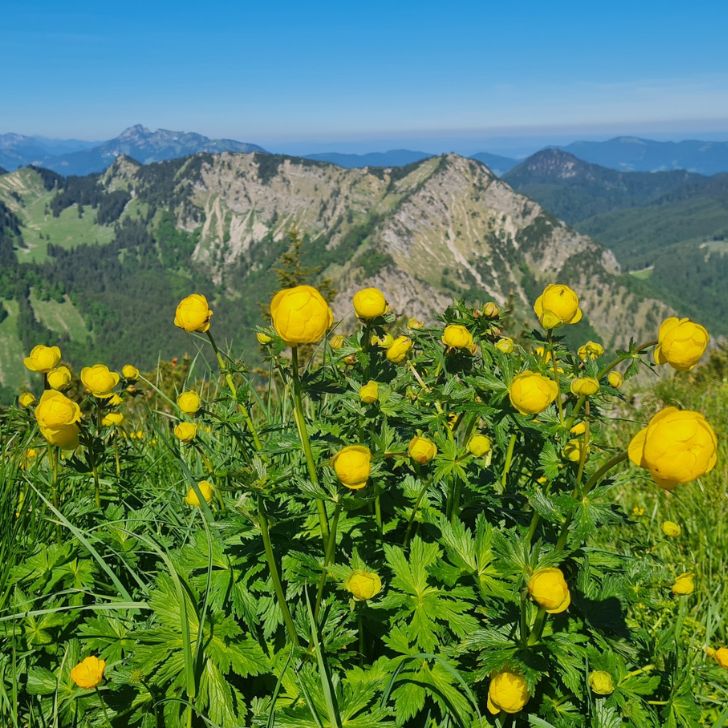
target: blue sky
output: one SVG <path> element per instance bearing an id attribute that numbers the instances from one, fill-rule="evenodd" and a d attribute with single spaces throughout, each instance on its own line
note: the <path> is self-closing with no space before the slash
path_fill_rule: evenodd
<path id="1" fill-rule="evenodd" d="M 235 138 L 289 151 L 381 149 L 396 146 L 473 151 L 489 141 L 493 150 L 510 151 L 532 139 L 601 138 L 623 132 L 675 139 L 687 135 L 728 139 L 728 58 L 725 52 L 728 6 L 727 2 L 530 2 L 438 2 L 401 0 L 357 2 L 183 2 L 4 0 L 0 20 L 0 45 L 5 68 L 0 78 L 0 130 L 59 137 L 107 139 L 133 123 Z"/>

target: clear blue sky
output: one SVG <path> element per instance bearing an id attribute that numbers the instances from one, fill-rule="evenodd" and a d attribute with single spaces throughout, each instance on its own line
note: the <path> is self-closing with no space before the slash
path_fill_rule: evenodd
<path id="1" fill-rule="evenodd" d="M 381 148 L 388 145 L 478 147 L 480 140 L 537 136 L 596 137 L 615 132 L 671 136 L 728 133 L 728 2 L 625 2 L 443 1 L 275 2 L 206 2 L 5 0 L 0 9 L 0 47 L 4 64 L 0 80 L 0 130 L 59 137 L 105 139 L 134 123 L 236 138 L 290 151 L 325 148 Z"/>

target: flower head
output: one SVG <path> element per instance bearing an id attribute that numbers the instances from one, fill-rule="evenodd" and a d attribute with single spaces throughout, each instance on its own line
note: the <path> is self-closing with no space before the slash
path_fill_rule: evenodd
<path id="1" fill-rule="evenodd" d="M 359 601 L 365 601 L 370 599 L 377 595 L 381 590 L 382 586 L 381 579 L 377 573 L 360 569 L 356 569 L 351 572 L 344 584 L 345 588 Z"/>
<path id="2" fill-rule="evenodd" d="M 481 457 L 491 451 L 491 439 L 485 435 L 479 433 L 472 436 L 468 443 L 468 451 L 476 457 Z"/>
<path id="3" fill-rule="evenodd" d="M 34 394 L 28 391 L 24 391 L 19 394 L 18 399 L 18 405 L 22 408 L 28 408 L 32 406 L 36 402 L 36 398 Z"/>
<path id="4" fill-rule="evenodd" d="M 78 404 L 61 393 L 55 390 L 45 390 L 42 395 L 38 404 L 35 409 L 36 420 L 41 428 L 48 428 L 52 429 L 72 425 L 78 422 L 81 418 L 81 412 Z"/>
<path id="5" fill-rule="evenodd" d="M 392 343 L 387 350 L 386 357 L 390 362 L 397 364 L 404 362 L 408 353 L 414 344 L 408 336 L 398 336 Z"/>
<path id="6" fill-rule="evenodd" d="M 197 435 L 198 428 L 195 423 L 187 422 L 181 422 L 174 427 L 174 436 L 181 442 L 186 444 L 192 442 Z"/>
<path id="7" fill-rule="evenodd" d="M 79 687 L 85 689 L 90 689 L 95 688 L 100 684 L 103 679 L 106 661 L 95 656 L 89 656 L 73 667 L 70 674 L 72 681 Z"/>
<path id="8" fill-rule="evenodd" d="M 261 346 L 266 346 L 272 342 L 272 337 L 264 332 L 258 331 L 256 334 L 256 338 L 258 342 Z"/>
<path id="9" fill-rule="evenodd" d="M 577 324 L 582 318 L 582 312 L 579 306 L 579 300 L 577 295 L 569 286 L 562 284 L 548 284 L 534 304 L 534 310 L 542 326 L 546 329 L 551 329 L 566 324 Z"/>
<path id="10" fill-rule="evenodd" d="M 188 332 L 199 332 L 203 333 L 208 331 L 210 327 L 210 319 L 213 313 L 209 307 L 207 299 L 204 295 L 198 293 L 194 293 L 182 299 L 179 303 L 176 310 L 174 321 L 174 325 Z"/>
<path id="11" fill-rule="evenodd" d="M 118 373 L 110 370 L 105 364 L 96 364 L 90 367 L 84 367 L 81 371 L 80 375 L 81 381 L 86 389 L 94 396 L 98 398 L 108 398 L 112 396 L 114 387 L 118 384 L 120 378 Z"/>
<path id="12" fill-rule="evenodd" d="M 104 426 L 118 426 L 123 423 L 125 419 L 123 414 L 119 412 L 108 412 L 103 418 L 101 424 Z"/>
<path id="13" fill-rule="evenodd" d="M 521 414 L 537 414 L 546 409 L 557 398 L 559 391 L 558 384 L 553 380 L 538 373 L 526 370 L 514 377 L 508 390 L 511 403 Z"/>
<path id="14" fill-rule="evenodd" d="M 557 568 L 542 568 L 534 572 L 528 583 L 528 591 L 534 601 L 540 606 L 544 608 L 547 613 L 554 614 L 565 611 L 571 603 L 571 595 L 562 571 Z"/>
<path id="15" fill-rule="evenodd" d="M 615 370 L 608 373 L 607 378 L 609 385 L 616 389 L 622 386 L 624 380 L 624 376 L 619 372 Z"/>
<path id="16" fill-rule="evenodd" d="M 365 486 L 370 475 L 371 463 L 371 453 L 368 447 L 361 445 L 350 445 L 341 449 L 334 457 L 332 463 L 339 481 L 346 487 L 352 490 L 359 490 Z"/>
<path id="17" fill-rule="evenodd" d="M 126 380 L 131 381 L 135 381 L 139 378 L 140 374 L 139 370 L 136 366 L 127 363 L 123 366 L 121 371 L 122 375 Z"/>
<path id="18" fill-rule="evenodd" d="M 483 307 L 482 312 L 485 317 L 493 319 L 497 318 L 501 312 L 499 306 L 494 302 L 487 302 Z"/>
<path id="19" fill-rule="evenodd" d="M 507 354 L 513 353 L 514 347 L 514 343 L 512 339 L 508 337 L 503 337 L 498 340 L 495 344 L 495 348 L 501 352 Z"/>
<path id="20" fill-rule="evenodd" d="M 46 376 L 48 384 L 52 389 L 59 390 L 66 389 L 70 384 L 72 380 L 72 375 L 70 370 L 67 366 L 61 365 L 50 370 Z"/>
<path id="21" fill-rule="evenodd" d="M 451 349 L 465 349 L 472 352 L 475 347 L 474 341 L 471 333 L 465 326 L 458 324 L 450 324 L 445 327 L 442 338 L 442 342 Z"/>
<path id="22" fill-rule="evenodd" d="M 371 404 L 377 401 L 379 396 L 379 385 L 376 381 L 370 380 L 359 389 L 359 396 L 361 401 L 366 404 Z"/>
<path id="23" fill-rule="evenodd" d="M 36 372 L 45 373 L 58 366 L 61 360 L 61 352 L 58 346 L 35 345 L 28 356 L 24 358 L 24 365 L 28 370 Z"/>
<path id="24" fill-rule="evenodd" d="M 585 397 L 591 396 L 597 393 L 599 389 L 599 383 L 597 379 L 590 377 L 580 377 L 571 381 L 570 390 L 574 395 Z"/>
<path id="25" fill-rule="evenodd" d="M 588 680 L 589 685 L 593 693 L 597 695 L 606 696 L 612 694 L 614 691 L 614 684 L 613 679 L 610 673 L 602 670 L 597 670 L 589 673 Z"/>
<path id="26" fill-rule="evenodd" d="M 675 317 L 670 317 L 662 322 L 658 335 L 658 343 L 654 350 L 654 359 L 657 364 L 667 363 L 677 370 L 684 371 L 691 369 L 698 363 L 708 345 L 710 338 L 708 331 L 701 325 L 687 318 L 679 319 Z"/>
<path id="27" fill-rule="evenodd" d="M 684 596 L 692 594 L 695 588 L 694 581 L 694 575 L 691 573 L 684 573 L 677 577 L 674 582 L 671 589 L 673 594 L 677 596 Z"/>
<path id="28" fill-rule="evenodd" d="M 417 330 L 422 329 L 424 325 L 423 322 L 416 318 L 410 317 L 407 322 L 407 328 L 413 330 Z"/>
<path id="29" fill-rule="evenodd" d="M 681 534 L 681 529 L 680 525 L 672 521 L 667 520 L 662 523 L 661 528 L 662 532 L 669 538 L 678 538 Z"/>
<path id="30" fill-rule="evenodd" d="M 333 323 L 333 313 L 321 294 L 317 289 L 307 285 L 301 285 L 295 287 L 283 289 L 277 292 L 271 301 L 270 308 L 274 329 L 287 345 L 293 346 L 318 343 L 324 336 Z"/>
<path id="31" fill-rule="evenodd" d="M 582 361 L 593 360 L 603 355 L 605 350 L 603 346 L 597 342 L 595 342 L 590 340 L 580 347 L 579 347 L 577 352 L 578 356 Z"/>
<path id="32" fill-rule="evenodd" d="M 502 711 L 511 714 L 516 713 L 523 709 L 530 697 L 525 679 L 519 674 L 504 670 L 493 675 L 489 684 L 487 702 L 488 711 L 492 714 L 496 714 Z"/>
<path id="33" fill-rule="evenodd" d="M 653 416 L 648 425 L 634 436 L 629 444 L 628 453 L 632 463 L 649 470 L 658 486 L 667 490 L 672 490 L 679 484 L 691 481 L 711 471 L 717 460 L 717 439 L 714 431 L 702 414 L 691 410 L 679 410 L 674 407 L 667 407 Z"/>
<path id="34" fill-rule="evenodd" d="M 199 411 L 201 407 L 201 401 L 200 396 L 196 391 L 186 390 L 178 395 L 177 400 L 177 404 L 181 411 L 186 414 L 193 415 Z"/>
<path id="35" fill-rule="evenodd" d="M 719 649 L 707 648 L 706 653 L 716 661 L 721 668 L 728 669 L 728 648 L 724 647 L 717 648 Z"/>
<path id="36" fill-rule="evenodd" d="M 352 303 L 357 316 L 361 319 L 367 321 L 383 316 L 386 312 L 388 307 L 387 302 L 382 291 L 374 287 L 370 287 L 359 290 L 353 297 Z"/>
<path id="37" fill-rule="evenodd" d="M 202 496 L 207 504 L 211 503 L 214 491 L 213 485 L 208 480 L 203 480 L 196 484 Z M 184 502 L 191 507 L 200 507 L 200 501 L 194 488 L 190 487 L 184 499 Z"/>
<path id="38" fill-rule="evenodd" d="M 334 350 L 338 350 L 342 348 L 345 342 L 345 338 L 342 334 L 337 334 L 330 337 L 329 342 L 330 347 Z"/>
<path id="39" fill-rule="evenodd" d="M 423 436 L 414 436 L 411 440 L 408 446 L 408 453 L 411 459 L 421 465 L 429 463 L 437 455 L 437 448 L 434 442 Z"/>

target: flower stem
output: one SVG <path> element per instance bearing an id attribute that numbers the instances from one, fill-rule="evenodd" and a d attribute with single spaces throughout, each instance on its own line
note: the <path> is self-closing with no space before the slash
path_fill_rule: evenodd
<path id="1" fill-rule="evenodd" d="M 429 483 L 425 482 L 418 496 L 409 519 L 404 539 L 403 546 L 406 549 L 409 543 L 417 513 L 428 488 Z"/>
<path id="2" fill-rule="evenodd" d="M 323 568 L 318 588 L 314 611 L 314 618 L 318 617 L 327 578 L 327 570 L 329 565 L 333 562 L 336 544 L 337 533 L 339 518 L 343 504 L 343 500 L 340 496 L 335 507 L 332 520 L 325 553 Z"/>
<path id="3" fill-rule="evenodd" d="M 558 364 L 556 356 L 555 345 L 553 338 L 553 332 L 550 328 L 548 331 L 548 340 L 551 356 L 554 379 L 557 385 L 558 391 L 556 400 L 560 421 L 563 425 L 564 420 L 564 416 L 562 400 L 559 382 L 559 377 Z"/>
<path id="4" fill-rule="evenodd" d="M 533 624 L 527 643 L 530 645 L 536 644 L 541 638 L 545 626 L 546 618 L 546 612 L 543 607 L 539 607 L 538 611 Z"/>
<path id="5" fill-rule="evenodd" d="M 597 376 L 598 381 L 602 378 L 623 361 L 631 357 L 635 354 L 639 353 L 648 348 L 658 344 L 658 340 L 652 340 L 642 344 L 635 349 L 634 352 L 630 352 L 620 355 L 613 360 L 600 371 Z"/>
<path id="6" fill-rule="evenodd" d="M 501 477 L 501 485 L 502 489 L 505 489 L 508 474 L 512 465 L 513 455 L 517 437 L 515 432 L 510 437 L 506 455 L 506 457 Z"/>

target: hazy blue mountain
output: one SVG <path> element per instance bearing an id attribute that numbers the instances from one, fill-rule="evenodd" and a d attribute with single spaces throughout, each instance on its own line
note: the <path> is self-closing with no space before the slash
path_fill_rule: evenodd
<path id="1" fill-rule="evenodd" d="M 627 171 L 657 171 L 682 169 L 708 175 L 728 171 L 728 142 L 715 142 L 695 140 L 687 140 L 676 142 L 668 141 L 664 142 L 634 137 L 624 136 L 601 142 L 577 141 L 561 148 L 584 160 L 612 168 Z"/>
<path id="2" fill-rule="evenodd" d="M 519 163 L 519 160 L 504 156 L 485 152 L 479 152 L 470 156 L 471 158 L 481 162 L 487 166 L 493 172 L 498 176 L 502 176 Z"/>
<path id="3" fill-rule="evenodd" d="M 82 150 L 96 145 L 100 142 L 94 142 L 71 139 L 49 139 L 44 137 L 23 135 L 14 133 L 0 134 L 0 166 L 10 170 L 33 163 L 39 163 L 51 156 Z"/>
<path id="4" fill-rule="evenodd" d="M 326 152 L 308 155 L 304 158 L 319 161 L 328 162 L 344 168 L 383 167 L 387 168 L 403 166 L 424 160 L 435 155 L 429 153 L 404 149 L 396 149 L 383 152 L 375 152 L 359 154 L 349 153 Z"/>
<path id="5" fill-rule="evenodd" d="M 0 167 L 0 175 L 5 174 L 9 171 L 7 170 L 2 167 Z"/>

